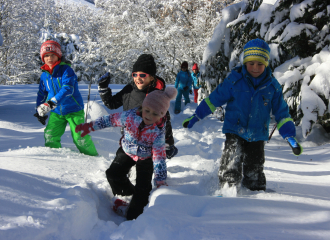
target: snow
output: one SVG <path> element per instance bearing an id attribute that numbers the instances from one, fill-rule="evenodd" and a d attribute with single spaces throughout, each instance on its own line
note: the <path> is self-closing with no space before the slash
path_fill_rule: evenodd
<path id="1" fill-rule="evenodd" d="M 85 239 L 99 240 L 108 239 L 177 239 L 326 239 L 330 239 L 330 137 L 319 125 L 315 125 L 312 134 L 303 139 L 301 127 L 297 126 L 297 137 L 304 149 L 304 153 L 298 157 L 294 156 L 288 146 L 276 131 L 270 142 L 265 145 L 267 188 L 276 192 L 252 192 L 245 190 L 238 194 L 228 189 L 222 191 L 223 197 L 219 197 L 219 192 L 217 173 L 225 137 L 221 130 L 223 124 L 213 115 L 196 124 L 192 130 L 183 129 L 181 125 L 183 120 L 192 114 L 197 104 L 191 103 L 184 107 L 182 113 L 173 115 L 174 101 L 171 102 L 170 110 L 175 141 L 179 151 L 178 155 L 167 161 L 168 173 L 168 187 L 154 188 L 142 215 L 133 221 L 127 221 L 110 210 L 110 201 L 113 196 L 104 172 L 110 165 L 115 155 L 121 135 L 119 128 L 112 128 L 91 133 L 92 137 L 100 156 L 93 157 L 80 154 L 72 142 L 69 127 L 62 137 L 62 149 L 52 149 L 44 147 L 43 127 L 33 115 L 38 85 L 0 85 L 0 193 L 0 239 L 12 240 Z M 122 109 L 110 110 L 105 108 L 97 92 L 97 86 L 92 84 L 89 120 L 113 112 L 122 111 Z M 80 84 L 79 87 L 86 105 L 88 90 L 88 84 Z M 118 92 L 124 85 L 113 85 L 113 93 Z"/>

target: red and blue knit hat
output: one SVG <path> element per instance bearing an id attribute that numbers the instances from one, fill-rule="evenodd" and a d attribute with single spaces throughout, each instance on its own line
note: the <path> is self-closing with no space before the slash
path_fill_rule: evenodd
<path id="1" fill-rule="evenodd" d="M 244 52 L 243 64 L 250 61 L 257 61 L 262 63 L 267 67 L 269 63 L 270 55 L 270 48 L 268 44 L 264 41 L 260 39 L 257 38 L 257 39 L 250 40 L 243 48 Z"/>
<path id="2" fill-rule="evenodd" d="M 44 55 L 48 53 L 52 53 L 56 55 L 60 60 L 62 56 L 61 47 L 59 43 L 55 41 L 49 40 L 47 41 L 45 41 L 41 46 L 40 51 L 40 55 L 43 62 L 44 62 Z"/>

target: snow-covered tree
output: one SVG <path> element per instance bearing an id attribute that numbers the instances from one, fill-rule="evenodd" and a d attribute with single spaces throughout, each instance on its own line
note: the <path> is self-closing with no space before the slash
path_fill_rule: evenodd
<path id="1" fill-rule="evenodd" d="M 52 6 L 54 6 L 54 0 L 49 0 L 45 1 L 39 0 L 11 0 L 13 1 L 0 0 L 1 10 L 0 26 L 3 36 L 3 44 L 0 50 L 0 59 L 3 69 L 2 76 L 13 83 L 18 82 L 28 83 L 35 82 L 39 77 L 39 64 L 37 59 L 39 54 L 39 50 L 40 46 L 38 42 L 38 33 L 43 24 L 43 22 L 46 12 L 49 18 L 53 18 L 51 14 L 54 10 Z"/>

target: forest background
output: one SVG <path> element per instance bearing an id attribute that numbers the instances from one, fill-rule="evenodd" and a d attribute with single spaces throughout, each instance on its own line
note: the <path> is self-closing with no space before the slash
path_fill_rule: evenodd
<path id="1" fill-rule="evenodd" d="M 4 42 L 0 49 L 0 84 L 23 84 L 38 83 L 42 64 L 39 54 L 40 44 L 48 39 L 54 39 L 61 43 L 65 59 L 71 62 L 79 81 L 95 83 L 100 76 L 107 72 L 112 74 L 112 84 L 125 84 L 130 81 L 131 67 L 141 53 L 152 53 L 158 65 L 157 74 L 172 85 L 183 61 L 188 61 L 190 67 L 194 62 L 200 65 L 202 74 L 200 95 L 203 99 L 221 82 L 235 66 L 240 65 L 243 47 L 247 41 L 256 38 L 263 38 L 271 47 L 270 66 L 283 88 L 284 96 L 289 105 L 291 114 L 297 126 L 301 123 L 304 137 L 308 136 L 317 122 L 330 133 L 329 95 L 330 91 L 329 49 L 330 44 L 330 0 L 197 0 L 94 0 L 92 4 L 87 5 L 75 0 L 79 4 L 73 4 L 74 0 L 0 0 L 0 28 Z"/>

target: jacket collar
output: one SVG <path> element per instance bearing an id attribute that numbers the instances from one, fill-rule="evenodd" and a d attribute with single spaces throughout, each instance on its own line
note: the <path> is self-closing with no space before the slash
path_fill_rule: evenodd
<path id="1" fill-rule="evenodd" d="M 241 71 L 248 84 L 255 89 L 268 85 L 271 83 L 271 78 L 272 74 L 271 70 L 269 66 L 265 68 L 265 70 L 259 77 L 255 78 L 253 77 L 248 73 L 245 65 L 243 65 L 241 69 Z"/>
<path id="2" fill-rule="evenodd" d="M 55 65 L 51 70 L 47 64 L 44 64 L 41 68 L 43 72 L 47 72 L 52 75 L 53 75 L 53 73 L 57 72 L 60 66 L 62 65 L 66 65 L 70 66 L 70 64 L 63 62 L 62 63 L 60 59 L 59 61 L 55 63 Z"/>

